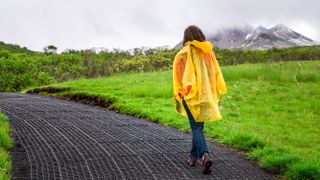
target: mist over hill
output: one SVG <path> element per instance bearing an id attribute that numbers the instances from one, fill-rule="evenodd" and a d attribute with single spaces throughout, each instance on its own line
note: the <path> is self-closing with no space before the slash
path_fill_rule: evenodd
<path id="1" fill-rule="evenodd" d="M 239 27 L 223 28 L 211 34 L 207 35 L 207 39 L 215 45 L 216 47 L 224 49 L 234 49 L 238 48 L 245 49 L 259 50 L 277 48 L 284 48 L 302 46 L 309 46 L 318 44 L 313 40 L 297 32 L 282 24 L 279 24 L 269 29 L 262 26 L 254 27 L 250 25 L 247 25 Z M 175 46 L 175 48 L 182 47 L 182 41 Z"/>

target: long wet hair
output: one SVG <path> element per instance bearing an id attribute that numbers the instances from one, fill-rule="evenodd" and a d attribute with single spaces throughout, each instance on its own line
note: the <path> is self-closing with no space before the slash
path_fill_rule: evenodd
<path id="1" fill-rule="evenodd" d="M 186 28 L 184 32 L 183 44 L 184 46 L 186 42 L 196 40 L 200 42 L 202 42 L 206 41 L 206 38 L 204 34 L 201 29 L 194 25 L 190 25 L 190 26 Z"/>

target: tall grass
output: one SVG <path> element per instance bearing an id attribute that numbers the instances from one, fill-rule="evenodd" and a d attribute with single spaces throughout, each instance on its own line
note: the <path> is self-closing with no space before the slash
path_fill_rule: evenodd
<path id="1" fill-rule="evenodd" d="M 318 61 L 305 63 L 298 61 L 296 62 L 284 62 L 256 64 L 253 69 L 251 64 L 245 64 L 230 66 L 224 69 L 224 75 L 226 79 L 233 81 L 244 79 L 254 79 L 258 80 L 259 79 L 271 81 L 282 82 L 315 82 L 319 81 L 320 77 L 320 64 Z"/>
<path id="2" fill-rule="evenodd" d="M 12 141 L 9 136 L 10 129 L 9 126 L 7 118 L 2 114 L 0 112 L 0 179 L 6 180 L 8 179 L 9 180 L 10 178 L 11 172 L 11 168 L 10 157 L 8 152 L 12 147 L 13 146 Z"/>
<path id="3" fill-rule="evenodd" d="M 220 106 L 223 118 L 221 121 L 205 124 L 205 133 L 207 137 L 215 139 L 221 143 L 246 151 L 249 157 L 255 159 L 264 167 L 272 172 L 283 174 L 290 178 L 297 179 L 320 179 L 319 166 L 320 159 L 320 101 L 320 78 L 319 73 L 320 61 L 312 61 L 260 64 L 247 64 L 232 66 L 223 66 L 222 71 L 227 84 L 228 94 L 221 98 Z M 99 97 L 111 101 L 109 108 L 117 109 L 123 113 L 149 119 L 168 126 L 172 126 L 186 132 L 190 132 L 188 121 L 175 113 L 172 96 L 172 71 L 163 71 L 159 72 L 118 74 L 109 78 L 85 79 L 52 85 L 50 87 L 69 88 L 61 93 L 52 95 L 66 96 L 76 94 Z"/>

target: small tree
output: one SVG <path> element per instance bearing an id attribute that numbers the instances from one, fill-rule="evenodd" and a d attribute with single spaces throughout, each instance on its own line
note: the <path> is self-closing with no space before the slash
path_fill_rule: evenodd
<path id="1" fill-rule="evenodd" d="M 53 45 L 49 45 L 45 47 L 44 48 L 44 52 L 47 54 L 53 54 L 57 53 L 57 49 L 59 49 L 55 46 Z"/>

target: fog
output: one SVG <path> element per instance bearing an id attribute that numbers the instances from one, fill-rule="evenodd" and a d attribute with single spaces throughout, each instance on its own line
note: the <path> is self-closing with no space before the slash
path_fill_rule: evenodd
<path id="1" fill-rule="evenodd" d="M 266 1 L 246 0 L 225 0 L 221 1 L 213 0 L 125 0 L 118 1 L 94 0 L 31 0 L 27 1 L 21 0 L 1 0 L 0 9 L 0 41 L 17 44 L 28 47 L 29 49 L 42 51 L 43 47 L 50 44 L 57 46 L 61 51 L 67 48 L 72 49 L 80 49 L 96 47 L 128 49 L 135 47 L 155 47 L 168 45 L 172 47 L 182 39 L 183 31 L 188 25 L 195 24 L 209 34 L 222 27 L 235 26 L 249 24 L 254 26 L 261 25 L 268 27 L 281 23 L 314 40 L 320 41 L 320 12 L 318 8 L 320 4 L 318 0 L 270 0 Z"/>

